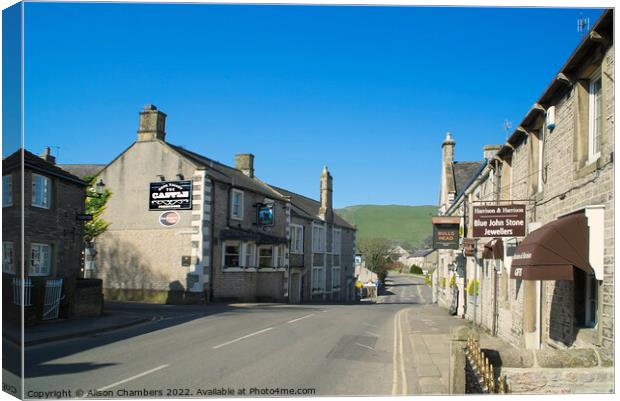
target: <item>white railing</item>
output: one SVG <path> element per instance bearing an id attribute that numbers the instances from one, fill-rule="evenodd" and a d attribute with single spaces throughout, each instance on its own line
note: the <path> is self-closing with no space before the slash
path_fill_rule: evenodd
<path id="1" fill-rule="evenodd" d="M 12 286 L 13 288 L 13 304 L 20 306 L 32 306 L 31 302 L 32 286 L 33 288 L 32 282 L 30 278 L 23 280 L 18 278 L 14 278 Z M 24 302 L 22 302 L 22 288 L 23 290 L 24 298 Z"/>
<path id="2" fill-rule="evenodd" d="M 62 288 L 63 279 L 56 279 L 54 280 L 47 280 L 45 287 L 45 294 L 43 314 L 43 320 L 55 319 L 58 318 L 59 310 Z"/>

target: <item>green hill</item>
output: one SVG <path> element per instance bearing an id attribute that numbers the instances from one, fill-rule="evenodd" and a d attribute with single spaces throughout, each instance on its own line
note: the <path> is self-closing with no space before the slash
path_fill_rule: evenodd
<path id="1" fill-rule="evenodd" d="M 410 206 L 388 205 L 358 205 L 335 210 L 339 215 L 352 224 L 357 225 L 357 238 L 382 237 L 394 241 L 406 243 L 417 249 L 421 248 L 424 242 L 429 241 L 432 234 L 432 226 L 431 217 L 437 213 L 437 206 Z"/>

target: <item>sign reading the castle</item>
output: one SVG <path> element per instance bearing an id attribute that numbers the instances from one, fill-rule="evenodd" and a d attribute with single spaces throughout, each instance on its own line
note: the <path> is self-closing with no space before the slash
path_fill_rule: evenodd
<path id="1" fill-rule="evenodd" d="M 149 210 L 188 210 L 192 209 L 192 184 L 190 180 L 186 180 L 182 181 L 174 181 L 154 182 L 150 183 L 149 200 Z"/>
<path id="2" fill-rule="evenodd" d="M 259 226 L 270 226 L 274 225 L 274 203 L 267 203 L 265 204 L 259 204 L 257 208 L 257 215 L 258 213 L 257 220 Z"/>
<path id="3" fill-rule="evenodd" d="M 459 242 L 460 234 L 459 236 L 460 219 L 459 217 L 445 216 L 432 217 L 433 229 L 433 249 L 459 249 Z"/>
<path id="4" fill-rule="evenodd" d="M 522 237 L 526 235 L 526 216 L 525 205 L 514 205 L 492 206 L 473 206 L 473 237 Z"/>

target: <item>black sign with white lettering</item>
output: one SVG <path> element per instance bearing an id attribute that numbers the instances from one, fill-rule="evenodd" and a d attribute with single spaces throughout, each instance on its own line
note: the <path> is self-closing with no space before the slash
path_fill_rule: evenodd
<path id="1" fill-rule="evenodd" d="M 189 180 L 185 180 L 181 181 L 176 181 L 154 182 L 150 183 L 149 200 L 149 210 L 188 210 L 192 209 L 192 182 Z"/>

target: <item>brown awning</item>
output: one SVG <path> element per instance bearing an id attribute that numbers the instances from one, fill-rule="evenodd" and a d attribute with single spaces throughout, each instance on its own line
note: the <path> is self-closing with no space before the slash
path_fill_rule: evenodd
<path id="1" fill-rule="evenodd" d="M 513 257 L 510 277 L 525 280 L 573 280 L 573 267 L 578 268 L 588 273 L 594 272 L 589 263 L 589 233 L 585 213 L 577 213 L 559 219 L 545 225 L 529 234 L 517 248 Z"/>
<path id="2" fill-rule="evenodd" d="M 503 242 L 501 238 L 493 239 L 484 245 L 483 255 L 483 259 L 499 259 L 503 260 Z"/>

